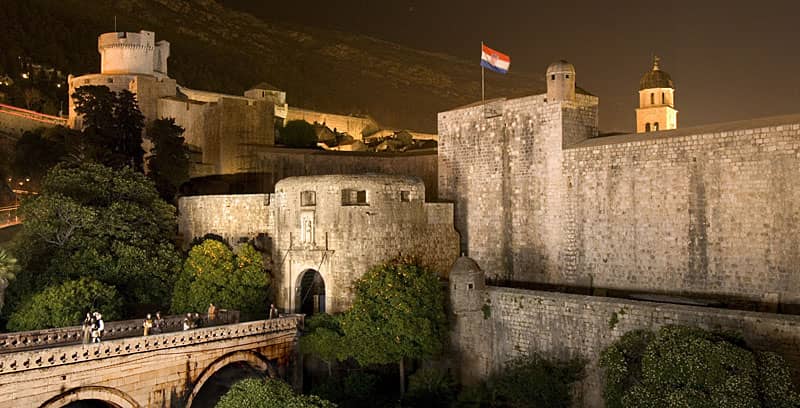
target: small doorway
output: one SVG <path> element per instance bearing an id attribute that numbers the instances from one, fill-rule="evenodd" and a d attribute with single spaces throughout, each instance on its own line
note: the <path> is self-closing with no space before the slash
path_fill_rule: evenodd
<path id="1" fill-rule="evenodd" d="M 325 313 L 325 303 L 326 299 L 325 290 L 325 283 L 320 273 L 312 269 L 307 269 L 301 276 L 298 296 L 296 301 L 299 312 L 309 316 L 320 313 Z"/>

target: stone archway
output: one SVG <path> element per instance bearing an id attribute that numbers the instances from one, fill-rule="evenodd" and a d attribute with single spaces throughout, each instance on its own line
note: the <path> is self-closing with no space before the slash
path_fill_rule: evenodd
<path id="1" fill-rule="evenodd" d="M 248 364 L 259 371 L 266 372 L 270 378 L 279 378 L 277 371 L 270 361 L 256 352 L 248 351 L 238 351 L 224 355 L 219 358 L 203 370 L 194 383 L 192 390 L 187 399 L 185 407 L 191 408 L 194 401 L 205 383 L 219 371 L 223 368 L 231 364 L 239 362 L 243 362 Z"/>
<path id="2" fill-rule="evenodd" d="M 102 401 L 111 405 L 116 408 L 140 408 L 140 405 L 132 398 L 123 392 L 109 387 L 89 386 L 71 389 L 43 403 L 39 408 L 60 408 L 77 401 L 95 400 Z"/>
<path id="3" fill-rule="evenodd" d="M 300 313 L 310 316 L 316 314 L 326 312 L 326 291 L 325 282 L 321 274 L 317 271 L 313 269 L 306 269 L 299 277 L 297 285 L 298 291 L 295 303 L 295 310 Z"/>

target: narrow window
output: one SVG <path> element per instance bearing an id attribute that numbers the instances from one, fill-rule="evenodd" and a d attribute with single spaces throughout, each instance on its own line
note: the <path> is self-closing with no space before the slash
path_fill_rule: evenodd
<path id="1" fill-rule="evenodd" d="M 651 127 L 650 123 L 646 123 L 645 128 L 645 132 L 649 132 L 651 131 Z"/>
<path id="2" fill-rule="evenodd" d="M 555 80 L 555 76 L 553 73 L 551 76 L 551 80 Z"/>
<path id="3" fill-rule="evenodd" d="M 366 190 L 343 189 L 342 192 L 342 205 L 367 205 L 367 199 Z"/>
<path id="4" fill-rule="evenodd" d="M 474 286 L 473 283 L 469 283 L 468 285 L 468 289 L 471 290 L 475 287 Z"/>
<path id="5" fill-rule="evenodd" d="M 316 202 L 315 201 L 315 192 L 313 191 L 303 191 L 300 196 L 301 200 L 301 206 L 315 206 Z"/>
<path id="6" fill-rule="evenodd" d="M 410 202 L 410 191 L 401 191 L 400 194 L 400 198 L 401 202 Z"/>
<path id="7" fill-rule="evenodd" d="M 665 94 L 663 91 L 661 96 L 662 96 L 661 100 L 662 99 L 661 103 L 663 104 L 667 104 L 665 102 Z"/>
<path id="8" fill-rule="evenodd" d="M 658 131 L 659 129 L 659 123 L 657 122 L 655 122 L 653 126 L 653 131 Z"/>
<path id="9" fill-rule="evenodd" d="M 565 74 L 565 78 L 568 79 L 569 79 L 569 74 Z"/>
<path id="10" fill-rule="evenodd" d="M 651 105 L 655 103 L 654 100 L 654 93 L 651 93 L 650 96 L 650 101 Z"/>

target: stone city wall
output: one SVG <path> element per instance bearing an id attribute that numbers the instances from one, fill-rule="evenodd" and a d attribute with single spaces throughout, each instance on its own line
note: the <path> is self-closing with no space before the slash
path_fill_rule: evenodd
<path id="1" fill-rule="evenodd" d="M 603 407 L 602 391 L 604 382 L 602 370 L 598 366 L 599 354 L 608 346 L 627 332 L 637 329 L 654 329 L 667 324 L 689 325 L 712 330 L 731 330 L 741 333 L 748 344 L 757 349 L 774 351 L 782 355 L 796 370 L 800 365 L 800 316 L 793 316 L 606 298 L 494 287 L 490 287 L 485 293 L 489 316 L 485 320 L 482 311 L 467 313 L 456 320 L 454 336 L 457 345 L 462 351 L 461 359 L 473 370 L 472 377 L 484 377 L 494 370 L 499 370 L 506 361 L 517 356 L 535 352 L 547 357 L 565 359 L 580 357 L 588 361 L 585 380 L 577 387 L 577 407 Z"/>
<path id="2" fill-rule="evenodd" d="M 563 176 L 567 193 L 563 211 L 570 216 L 565 225 L 571 233 L 562 248 L 563 259 L 575 260 L 563 264 L 565 278 L 582 276 L 597 287 L 741 298 L 769 303 L 800 304 L 800 186 L 800 115 L 640 135 L 628 135 L 588 140 L 564 151 Z"/>
<path id="3" fill-rule="evenodd" d="M 220 195 L 183 197 L 179 199 L 178 208 L 180 214 L 178 227 L 179 233 L 182 237 L 184 247 L 188 247 L 192 240 L 208 234 L 215 234 L 223 237 L 231 244 L 254 239 L 261 233 L 267 233 L 269 222 L 269 194 L 241 194 L 239 195 Z"/>
<path id="4" fill-rule="evenodd" d="M 2 136 L 7 135 L 8 144 L 13 146 L 13 141 L 22 136 L 24 132 L 34 130 L 43 127 L 52 127 L 60 125 L 66 125 L 66 119 L 61 118 L 32 111 L 8 105 L 0 104 L 0 139 L 7 139 Z"/>
<path id="5" fill-rule="evenodd" d="M 279 180 L 293 176 L 378 173 L 416 176 L 425 183 L 426 197 L 427 201 L 437 201 L 437 150 L 430 150 L 400 153 L 350 152 L 335 152 L 307 149 L 295 149 L 259 146 L 245 146 L 241 148 L 247 153 L 242 155 L 240 168 L 245 169 L 249 172 L 263 174 L 262 191 L 269 192 L 274 191 L 274 186 Z"/>
<path id="6" fill-rule="evenodd" d="M 494 278 L 548 282 L 562 280 L 560 251 L 570 232 L 564 228 L 565 211 L 561 164 L 564 145 L 595 136 L 597 132 L 597 97 L 578 94 L 575 102 L 546 102 L 545 94 L 510 100 L 490 101 L 486 104 L 439 113 L 439 146 L 438 151 L 439 199 L 455 203 L 455 226 L 461 237 L 461 248 Z"/>

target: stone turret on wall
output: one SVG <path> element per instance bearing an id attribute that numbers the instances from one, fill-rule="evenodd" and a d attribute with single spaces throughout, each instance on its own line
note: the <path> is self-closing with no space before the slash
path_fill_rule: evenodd
<path id="1" fill-rule="evenodd" d="M 462 384 L 474 384 L 489 374 L 491 366 L 492 336 L 492 327 L 489 319 L 491 315 L 491 305 L 487 303 L 487 293 L 484 273 L 473 259 L 462 255 L 454 264 L 449 275 L 451 308 L 454 316 L 452 327 L 452 343 Z"/>
<path id="2" fill-rule="evenodd" d="M 547 101 L 553 102 L 560 101 L 574 101 L 576 93 L 576 72 L 574 66 L 565 60 L 560 60 L 549 65 L 546 72 L 547 94 Z"/>

